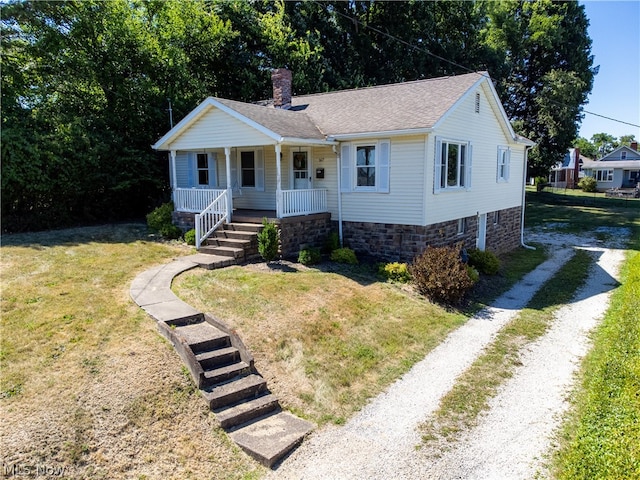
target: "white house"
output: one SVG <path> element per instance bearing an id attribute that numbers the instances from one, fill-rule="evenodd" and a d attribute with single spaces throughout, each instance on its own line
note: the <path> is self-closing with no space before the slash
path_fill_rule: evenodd
<path id="1" fill-rule="evenodd" d="M 640 183 L 640 155 L 637 142 L 632 142 L 630 146 L 621 146 L 598 160 L 592 161 L 584 161 L 583 166 L 584 174 L 594 177 L 597 181 L 597 191 L 603 191 L 614 189 L 635 189 Z"/>
<path id="2" fill-rule="evenodd" d="M 484 72 L 312 95 L 291 96 L 291 71 L 280 69 L 273 71 L 274 101 L 252 104 L 209 97 L 152 146 L 157 150 L 170 152 L 170 175 L 176 212 L 180 215 L 196 213 L 202 240 L 221 223 L 236 221 L 250 209 L 254 215 L 272 217 L 279 223 L 283 256 L 295 254 L 301 245 L 320 244 L 330 228 L 339 233 L 343 243 L 357 251 L 390 260 L 410 260 L 429 246 L 463 242 L 465 246 L 501 252 L 515 248 L 521 241 L 526 151 L 534 143 L 514 133 L 488 74 Z"/>

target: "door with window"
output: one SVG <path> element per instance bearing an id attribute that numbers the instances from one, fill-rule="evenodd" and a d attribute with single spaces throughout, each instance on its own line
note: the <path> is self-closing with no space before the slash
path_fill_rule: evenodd
<path id="1" fill-rule="evenodd" d="M 311 170 L 309 152 L 305 150 L 303 151 L 298 151 L 292 152 L 292 165 L 293 189 L 311 189 Z"/>

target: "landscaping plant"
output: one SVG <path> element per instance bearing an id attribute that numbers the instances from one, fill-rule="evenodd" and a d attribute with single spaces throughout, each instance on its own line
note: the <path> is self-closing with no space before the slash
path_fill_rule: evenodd
<path id="1" fill-rule="evenodd" d="M 321 253 L 319 248 L 313 247 L 309 247 L 311 248 L 304 249 L 299 252 L 298 262 L 304 265 L 311 265 L 319 263 L 321 260 Z"/>
<path id="2" fill-rule="evenodd" d="M 178 239 L 182 234 L 182 229 L 172 224 L 172 213 L 174 209 L 174 206 L 172 202 L 168 202 L 163 204 L 155 209 L 146 216 L 148 227 L 153 231 L 157 232 L 163 237 L 169 239 Z"/>
<path id="3" fill-rule="evenodd" d="M 596 192 L 597 183 L 596 179 L 590 176 L 586 176 L 582 178 L 581 178 L 579 182 L 578 181 L 578 186 L 582 191 L 590 193 Z"/>
<path id="4" fill-rule="evenodd" d="M 267 262 L 274 260 L 278 254 L 278 231 L 274 222 L 270 222 L 265 218 L 263 220 L 263 229 L 258 235 L 258 251 L 262 258 Z"/>
<path id="5" fill-rule="evenodd" d="M 330 258 L 331 260 L 339 263 L 343 263 L 347 264 L 354 265 L 358 264 L 358 260 L 354 251 L 348 248 L 338 248 L 332 252 Z"/>
<path id="6" fill-rule="evenodd" d="M 381 264 L 379 268 L 379 273 L 383 276 L 390 281 L 402 283 L 407 283 L 411 280 L 411 276 L 409 272 L 408 267 L 406 263 L 393 262 L 391 263 Z"/>
<path id="7" fill-rule="evenodd" d="M 415 258 L 409 269 L 414 284 L 419 292 L 435 302 L 447 304 L 456 304 L 460 302 L 468 290 L 472 287 L 474 283 L 467 270 L 467 265 L 461 261 L 461 244 L 453 246 L 433 247 L 429 245 L 423 253 Z"/>
<path id="8" fill-rule="evenodd" d="M 489 275 L 494 275 L 498 273 L 500 266 L 500 261 L 496 255 L 489 251 L 482 251 L 477 249 L 473 249 L 468 252 L 468 261 L 471 266 L 476 268 L 481 273 Z"/>

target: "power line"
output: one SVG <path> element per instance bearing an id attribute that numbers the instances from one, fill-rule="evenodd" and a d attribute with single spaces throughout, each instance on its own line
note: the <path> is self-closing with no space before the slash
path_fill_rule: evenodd
<path id="1" fill-rule="evenodd" d="M 489 75 L 486 75 L 470 68 L 448 59 L 433 53 L 423 46 L 417 46 L 407 41 L 364 23 L 357 18 L 345 14 L 334 9 L 333 12 L 351 21 L 377 33 L 400 43 L 414 50 L 422 51 L 424 53 L 437 59 L 469 72 L 489 79 L 493 81 Z M 583 109 L 582 113 L 593 115 L 601 118 L 635 127 L 640 128 L 640 125 L 617 119 Z M 313 0 L 313 3 L 315 3 L 325 9 L 325 6 L 319 1 Z M 559 105 L 566 106 L 566 105 L 559 102 L 553 102 Z"/>

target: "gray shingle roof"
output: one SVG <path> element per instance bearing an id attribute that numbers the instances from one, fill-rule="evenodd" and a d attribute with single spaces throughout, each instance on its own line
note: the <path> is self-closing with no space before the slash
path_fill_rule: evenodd
<path id="1" fill-rule="evenodd" d="M 326 135 L 333 135 L 432 128 L 438 121 L 464 94 L 486 74 L 483 72 L 387 85 L 319 94 L 294 97 L 292 101 L 292 108 L 305 112 Z"/>
<path id="2" fill-rule="evenodd" d="M 416 129 L 425 129 L 433 127 L 452 106 L 487 73 L 481 72 L 462 75 L 356 89 L 293 97 L 291 110 L 285 110 L 263 105 L 246 103 L 218 98 L 216 100 L 255 122 L 284 137 L 322 139 L 328 136 Z"/>

